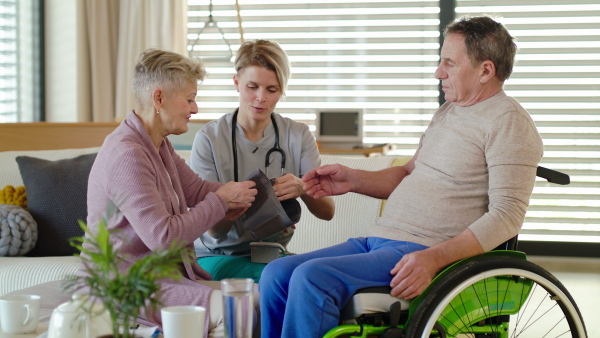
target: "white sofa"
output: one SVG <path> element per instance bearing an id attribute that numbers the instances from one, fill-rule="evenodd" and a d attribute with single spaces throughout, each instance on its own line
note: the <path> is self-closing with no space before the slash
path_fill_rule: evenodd
<path id="1" fill-rule="evenodd" d="M 289 251 L 297 253 L 307 252 L 340 243 L 352 237 L 365 236 L 367 227 L 372 224 L 380 213 L 381 201 L 360 195 L 351 193 L 341 196 L 334 197 L 336 204 L 336 210 L 334 218 L 330 221 L 325 221 L 315 218 L 302 203 L 303 210 L 301 219 L 297 226 L 294 237 L 288 246 Z M 59 257 L 0 257 L 0 296 L 10 292 L 22 289 L 43 283 L 60 280 L 66 275 L 75 273 L 80 263 L 78 257 L 72 256 L 63 256 Z M 23 183 L 15 157 L 23 155 L 50 160 L 57 160 L 75 157 L 79 155 L 97 152 L 99 148 L 84 148 L 79 149 L 44 150 L 32 151 L 10 151 L 0 152 L 0 189 L 9 184 L 15 187 L 23 185 Z M 391 157 L 357 157 L 322 155 L 322 164 L 340 163 L 350 167 L 368 170 L 379 170 L 393 165 L 402 164 L 407 159 L 395 159 Z M 184 158 L 189 161 L 190 151 L 177 151 Z M 37 240 L 43 241 L 44 237 Z"/>

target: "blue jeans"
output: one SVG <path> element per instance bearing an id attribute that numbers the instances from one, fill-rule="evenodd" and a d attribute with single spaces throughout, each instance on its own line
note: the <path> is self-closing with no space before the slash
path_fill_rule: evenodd
<path id="1" fill-rule="evenodd" d="M 428 248 L 425 246 L 413 243 L 374 237 L 368 238 L 354 238 L 338 245 L 308 253 L 280 258 L 269 263 L 263 271 L 259 286 L 261 318 L 261 338 L 276 337 L 321 337 L 328 331 L 338 325 L 340 310 L 350 299 L 357 289 L 368 287 L 389 285 L 393 276 L 389 272 L 405 254 Z"/>

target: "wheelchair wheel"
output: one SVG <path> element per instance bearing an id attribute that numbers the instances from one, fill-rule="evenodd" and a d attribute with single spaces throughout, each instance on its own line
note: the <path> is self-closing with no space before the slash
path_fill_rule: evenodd
<path id="1" fill-rule="evenodd" d="M 407 337 L 581 337 L 586 337 L 586 331 L 580 312 L 573 299 L 566 289 L 552 274 L 540 267 L 526 260 L 505 256 L 483 256 L 471 260 L 466 264 L 459 265 L 426 293 L 412 314 L 407 325 Z"/>

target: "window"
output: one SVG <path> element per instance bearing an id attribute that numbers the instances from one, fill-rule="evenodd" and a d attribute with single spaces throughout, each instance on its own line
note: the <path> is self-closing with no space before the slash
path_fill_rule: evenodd
<path id="1" fill-rule="evenodd" d="M 433 113 L 438 108 L 438 82 L 433 75 L 439 59 L 439 9 L 437 0 L 405 1 L 364 1 L 360 0 L 342 1 L 336 0 L 314 1 L 239 0 L 244 39 L 262 38 L 277 41 L 288 54 L 292 63 L 292 74 L 286 98 L 280 101 L 276 111 L 283 115 L 305 123 L 315 132 L 316 109 L 365 109 L 364 144 L 395 143 L 399 155 L 413 155 L 419 136 L 425 129 Z M 233 63 L 228 61 L 228 47 L 216 27 L 206 27 L 191 54 L 195 56 L 206 57 L 207 70 L 209 74 L 198 93 L 199 119 L 215 119 L 237 107 L 237 94 L 233 87 Z M 222 30 L 234 53 L 240 45 L 240 36 L 234 0 L 213 1 L 213 19 Z M 209 16 L 209 0 L 189 0 L 188 38 L 192 46 Z"/>
<path id="2" fill-rule="evenodd" d="M 40 3 L 36 0 L 2 0 L 0 4 L 0 122 L 28 122 L 40 119 L 42 113 L 41 104 L 41 86 L 38 85 L 42 76 L 39 66 L 42 52 L 40 41 L 42 37 L 39 33 Z"/>
<path id="3" fill-rule="evenodd" d="M 364 108 L 364 144 L 391 143 L 396 145 L 395 155 L 410 156 L 414 154 L 419 138 L 438 106 L 438 82 L 433 75 L 439 60 L 439 28 L 440 16 L 439 1 L 287 0 L 239 0 L 244 39 L 263 38 L 278 41 L 288 53 L 293 64 L 288 96 L 278 104 L 277 112 L 305 123 L 314 131 L 315 109 Z M 549 0 L 542 3 L 535 0 L 456 0 L 455 15 L 497 13 L 517 41 L 519 49 L 514 73 L 504 86 L 508 94 L 517 98 L 531 114 L 544 140 L 545 156 L 541 165 L 568 173 L 572 181 L 570 186 L 558 186 L 540 181 L 536 184 L 520 239 L 527 241 L 547 241 L 577 243 L 600 243 L 600 6 L 596 0 Z M 215 119 L 237 107 L 237 95 L 232 85 L 233 63 L 227 61 L 228 47 L 215 27 L 206 27 L 191 54 L 198 57 L 223 56 L 221 60 L 207 59 L 208 77 L 199 91 L 199 119 Z M 234 0 L 214 2 L 212 15 L 234 51 L 239 47 L 240 36 Z M 189 40 L 191 46 L 209 16 L 209 0 L 189 0 Z"/>
<path id="4" fill-rule="evenodd" d="M 517 39 L 518 53 L 513 75 L 505 84 L 507 94 L 513 96 L 530 112 L 544 141 L 545 151 L 541 166 L 563 171 L 571 176 L 571 184 L 567 186 L 558 186 L 540 181 L 536 184 L 520 238 L 522 240 L 585 243 L 600 243 L 600 6 L 597 1 L 582 0 L 554 1 L 517 0 L 512 1 L 500 0 L 474 1 L 456 1 L 456 15 L 490 13 L 498 13 L 513 36 Z"/>

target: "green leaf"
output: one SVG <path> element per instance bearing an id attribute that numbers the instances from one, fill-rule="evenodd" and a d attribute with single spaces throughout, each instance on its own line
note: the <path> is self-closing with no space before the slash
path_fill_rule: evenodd
<path id="1" fill-rule="evenodd" d="M 93 230 L 89 228 L 85 222 L 79 221 L 80 226 L 84 232 L 84 236 L 70 239 L 70 244 L 81 253 L 83 276 L 68 276 L 63 286 L 65 290 L 74 292 L 85 287 L 89 288 L 90 300 L 101 300 L 113 320 L 113 334 L 118 335 L 119 324 L 129 328 L 129 315 L 137 317 L 143 307 L 147 304 L 155 311 L 161 303 L 161 293 L 157 280 L 164 278 L 180 279 L 181 275 L 182 254 L 191 254 L 185 248 L 185 244 L 174 242 L 165 250 L 159 250 L 139 259 L 132 264 L 127 271 L 121 272 L 118 268 L 127 258 L 112 246 L 111 238 L 118 235 L 116 231 L 108 229 L 105 220 L 101 220 Z"/>

